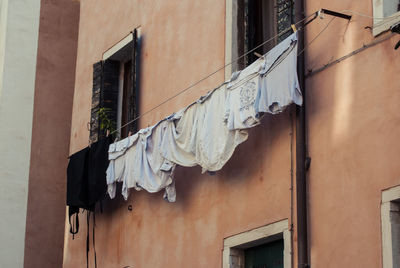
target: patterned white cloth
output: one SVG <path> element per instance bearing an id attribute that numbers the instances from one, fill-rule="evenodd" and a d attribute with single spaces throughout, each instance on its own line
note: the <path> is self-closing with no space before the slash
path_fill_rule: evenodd
<path id="1" fill-rule="evenodd" d="M 228 93 L 225 110 L 225 120 L 230 130 L 245 129 L 258 125 L 263 114 L 267 112 L 273 114 L 278 113 L 283 111 L 285 107 L 294 102 L 299 105 L 303 104 L 297 76 L 297 33 L 293 33 L 270 51 L 246 68 L 238 73 L 234 73 L 228 85 Z"/>

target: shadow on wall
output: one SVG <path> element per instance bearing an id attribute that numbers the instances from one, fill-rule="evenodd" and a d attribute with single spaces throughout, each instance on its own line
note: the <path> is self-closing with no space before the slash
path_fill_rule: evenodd
<path id="1" fill-rule="evenodd" d="M 61 267 L 63 263 L 63 256 L 66 194 L 66 170 L 71 128 L 72 105 L 74 92 L 80 9 L 80 2 L 67 0 L 55 1 L 42 0 L 40 10 L 39 32 L 37 58 L 34 103 L 30 165 L 26 226 L 24 261 L 24 267 Z"/>

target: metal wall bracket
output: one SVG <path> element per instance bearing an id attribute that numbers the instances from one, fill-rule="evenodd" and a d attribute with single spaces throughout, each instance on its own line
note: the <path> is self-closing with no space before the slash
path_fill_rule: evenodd
<path id="1" fill-rule="evenodd" d="M 349 20 L 353 17 L 350 15 L 345 14 L 330 10 L 326 9 L 321 9 L 321 13 L 322 13 L 333 16 L 341 18 L 348 20 Z"/>

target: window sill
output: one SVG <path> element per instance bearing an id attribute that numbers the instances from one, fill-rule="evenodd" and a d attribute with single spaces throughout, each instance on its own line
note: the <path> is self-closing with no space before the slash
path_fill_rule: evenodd
<path id="1" fill-rule="evenodd" d="M 387 31 L 390 30 L 390 27 L 395 24 L 399 22 L 400 22 L 400 11 L 399 11 L 381 21 L 375 22 L 377 21 L 374 22 L 373 31 L 373 36 L 375 37 L 382 33 Z"/>

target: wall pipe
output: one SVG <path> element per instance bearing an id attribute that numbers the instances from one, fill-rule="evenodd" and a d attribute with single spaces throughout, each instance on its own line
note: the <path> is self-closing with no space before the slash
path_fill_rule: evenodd
<path id="1" fill-rule="evenodd" d="M 308 241 L 307 208 L 307 192 L 306 169 L 306 136 L 305 129 L 306 131 L 305 122 L 306 97 L 305 86 L 305 53 L 302 53 L 298 58 L 297 72 L 298 71 L 299 82 L 303 97 L 303 105 L 296 108 L 296 195 L 297 217 L 297 242 L 298 264 L 298 268 L 304 268 L 309 267 L 308 255 Z M 295 21 L 300 23 L 299 28 L 303 28 L 304 23 L 303 20 L 305 18 L 304 11 L 304 0 L 295 0 Z M 304 46 L 304 30 L 298 32 L 298 50 L 303 52 Z"/>

